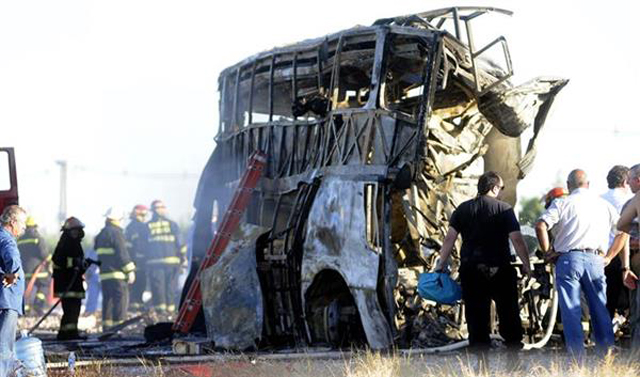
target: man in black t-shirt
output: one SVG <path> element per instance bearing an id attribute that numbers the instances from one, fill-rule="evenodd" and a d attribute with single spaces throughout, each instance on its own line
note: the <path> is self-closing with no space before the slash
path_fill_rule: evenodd
<path id="1" fill-rule="evenodd" d="M 503 179 L 496 173 L 491 171 L 484 174 L 478 180 L 478 196 L 461 204 L 452 214 L 448 231 L 444 241 L 436 271 L 443 270 L 447 263 L 458 234 L 462 235 L 460 275 L 463 299 L 465 303 L 465 316 L 468 328 L 470 347 L 483 355 L 490 348 L 490 308 L 491 300 L 495 301 L 499 322 L 499 331 L 507 346 L 512 349 L 521 349 L 523 331 L 519 313 L 516 270 L 512 265 L 509 244 L 509 238 L 523 263 L 523 271 L 529 278 L 531 274 L 528 248 L 520 232 L 520 227 L 512 207 L 508 204 L 499 200 L 499 195 L 504 188 Z"/>

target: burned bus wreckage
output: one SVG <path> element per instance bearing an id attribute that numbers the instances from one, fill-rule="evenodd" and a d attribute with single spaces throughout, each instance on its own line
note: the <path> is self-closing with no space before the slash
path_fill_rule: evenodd
<path id="1" fill-rule="evenodd" d="M 202 174 L 195 201 L 194 265 L 201 261 L 213 237 L 212 220 L 215 205 L 224 212 L 252 153 L 258 149 L 267 155 L 267 164 L 237 232 L 217 264 L 205 270 L 202 282 L 204 320 L 208 337 L 217 347 L 235 350 L 322 345 L 338 347 L 356 344 L 378 349 L 392 347 L 436 347 L 465 339 L 463 305 L 440 305 L 418 298 L 416 290 L 417 274 L 433 267 L 454 207 L 475 195 L 476 178 L 486 170 L 497 170 L 504 178 L 510 204 L 515 204 L 517 182 L 530 171 L 536 152 L 536 142 L 554 98 L 568 80 L 537 78 L 517 87 L 508 81 L 513 74 L 506 38 L 500 37 L 478 49 L 474 44 L 472 23 L 488 13 L 510 15 L 509 11 L 494 8 L 458 7 L 375 21 L 373 26 L 348 29 L 335 34 L 260 53 L 224 70 L 219 79 L 220 101 L 220 124 L 216 147 Z M 529 343 L 541 342 L 555 316 L 552 276 L 547 266 L 533 258 L 536 283 L 522 288 L 522 317 Z M 503 61 L 488 60 L 489 51 L 498 52 Z M 529 135 L 526 150 L 520 151 L 525 133 Z"/>

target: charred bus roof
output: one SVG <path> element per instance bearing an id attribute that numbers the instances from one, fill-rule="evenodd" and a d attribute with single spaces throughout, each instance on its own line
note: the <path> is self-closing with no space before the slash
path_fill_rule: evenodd
<path id="1" fill-rule="evenodd" d="M 368 27 L 358 26 L 332 34 L 259 53 L 225 69 L 219 77 L 220 105 L 220 125 L 218 138 L 223 138 L 249 125 L 279 121 L 302 121 L 294 108 L 302 106 L 313 97 L 322 97 L 326 101 L 306 106 L 312 108 L 326 106 L 326 111 L 337 110 L 341 108 L 384 108 L 384 98 L 379 102 L 379 85 L 384 82 L 385 66 L 413 54 L 427 60 L 433 56 L 434 64 L 427 68 L 421 78 L 413 77 L 408 85 L 418 87 L 431 77 L 431 71 L 437 71 L 438 90 L 446 89 L 450 74 L 459 77 L 469 96 L 480 96 L 509 78 L 512 72 L 508 48 L 505 38 L 500 36 L 480 49 L 475 49 L 471 21 L 489 12 L 511 15 L 510 11 L 496 8 L 478 7 L 457 7 L 392 18 L 380 19 Z M 504 69 L 482 61 L 481 55 L 498 44 L 504 51 Z M 391 50 L 385 41 L 402 37 L 407 38 L 394 57 L 387 57 Z M 360 107 L 344 103 L 348 90 Z M 316 116 L 324 117 L 325 111 L 316 111 Z M 335 64 L 337 54 L 340 64 Z"/>
<path id="2" fill-rule="evenodd" d="M 468 25 L 471 20 L 489 12 L 494 12 L 510 16 L 514 13 L 504 9 L 489 7 L 452 7 L 410 15 L 388 18 L 378 19 L 370 26 L 357 26 L 321 37 L 309 39 L 296 43 L 261 52 L 245 59 L 238 63 L 223 70 L 220 75 L 219 82 L 221 88 L 223 78 L 233 73 L 237 72 L 238 68 L 244 68 L 251 66 L 254 62 L 278 55 L 298 53 L 307 51 L 311 53 L 321 47 L 329 41 L 336 41 L 345 36 L 363 34 L 373 34 L 380 29 L 387 29 L 392 32 L 421 35 L 426 36 L 433 33 L 445 34 L 449 38 L 454 39 L 467 48 L 469 40 L 464 41 L 460 21 Z M 454 35 L 449 32 L 447 26 L 454 28 Z M 470 37 L 473 41 L 473 33 Z"/>

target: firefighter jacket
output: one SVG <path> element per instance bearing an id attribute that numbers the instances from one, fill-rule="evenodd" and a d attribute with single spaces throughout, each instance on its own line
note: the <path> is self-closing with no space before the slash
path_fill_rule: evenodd
<path id="1" fill-rule="evenodd" d="M 154 213 L 152 219 L 148 222 L 149 234 L 149 250 L 147 264 L 151 269 L 154 265 L 180 265 L 182 259 L 184 259 L 184 252 L 186 252 L 186 248 L 182 247 L 179 237 L 179 228 L 177 224 L 163 216 Z"/>
<path id="2" fill-rule="evenodd" d="M 132 218 L 130 223 L 127 226 L 125 232 L 125 237 L 130 255 L 138 269 L 145 265 L 148 257 L 149 228 L 145 222 L 140 221 L 136 218 Z"/>
<path id="3" fill-rule="evenodd" d="M 110 280 L 127 280 L 127 274 L 135 270 L 135 264 L 130 257 L 127 247 L 123 231 L 121 227 L 113 222 L 107 220 L 104 227 L 95 238 L 95 249 L 101 263 L 99 276 L 101 281 Z"/>
<path id="4" fill-rule="evenodd" d="M 54 296 L 62 298 L 84 298 L 85 292 L 83 285 L 83 276 L 85 269 L 84 253 L 81 244 L 81 238 L 74 238 L 69 235 L 68 231 L 64 231 L 56 247 L 52 257 L 53 267 L 54 291 Z"/>
<path id="5" fill-rule="evenodd" d="M 39 233 L 37 227 L 27 227 L 24 234 L 19 238 L 17 242 L 19 249 L 25 274 L 25 279 L 29 280 L 33 275 L 37 267 L 45 260 L 49 257 L 43 237 Z M 37 279 L 44 279 L 49 277 L 49 271 L 43 266 L 37 274 Z"/>

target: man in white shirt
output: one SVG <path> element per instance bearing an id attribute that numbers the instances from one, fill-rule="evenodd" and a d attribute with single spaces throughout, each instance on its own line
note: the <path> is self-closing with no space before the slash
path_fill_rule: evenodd
<path id="1" fill-rule="evenodd" d="M 609 190 L 600 196 L 614 206 L 616 210 L 620 213 L 624 205 L 633 195 L 631 192 L 628 182 L 629 168 L 621 165 L 616 165 L 610 169 L 606 177 Z"/>
<path id="2" fill-rule="evenodd" d="M 613 248 L 620 247 L 624 234 L 617 235 L 613 247 L 609 248 L 609 234 L 614 229 L 619 217 L 616 209 L 607 202 L 589 191 L 589 182 L 586 174 L 583 170 L 577 169 L 568 174 L 567 183 L 570 195 L 562 199 L 556 199 L 541 216 L 536 225 L 536 232 L 541 250 L 546 253 L 551 253 L 548 259 L 556 261 L 556 280 L 566 346 L 570 354 L 580 360 L 584 354 L 584 336 L 581 323 L 582 310 L 580 303 L 581 290 L 585 295 L 590 309 L 591 321 L 598 351 L 603 355 L 614 342 L 614 336 L 610 317 L 606 307 L 606 279 L 604 274 L 605 260 L 603 251 L 608 249 L 607 257 L 613 253 Z M 547 231 L 552 228 L 556 233 L 552 252 Z"/>
<path id="3" fill-rule="evenodd" d="M 605 268 L 605 273 L 607 285 L 607 307 L 612 320 L 617 310 L 621 310 L 625 304 L 621 304 L 621 297 L 626 302 L 624 298 L 628 296 L 628 291 L 623 284 L 622 277 L 622 264 L 620 258 L 614 257 Z M 620 213 L 624 204 L 633 196 L 630 191 L 627 181 L 629 170 L 626 166 L 616 165 L 610 169 L 606 177 L 609 190 L 601 196 L 604 199 L 616 208 L 617 212 Z M 612 246 L 616 231 L 611 231 L 609 246 Z M 627 243 L 624 247 L 628 247 Z"/>

